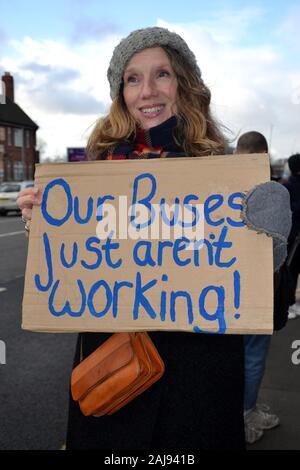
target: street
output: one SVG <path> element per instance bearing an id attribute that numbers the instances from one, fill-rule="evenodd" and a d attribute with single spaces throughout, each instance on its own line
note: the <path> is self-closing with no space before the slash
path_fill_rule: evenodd
<path id="1" fill-rule="evenodd" d="M 6 346 L 6 364 L 0 362 L 0 449 L 20 449 L 35 450 L 60 449 L 64 443 L 67 420 L 68 390 L 76 337 L 74 334 L 50 334 L 29 332 L 21 330 L 21 312 L 25 267 L 27 252 L 27 242 L 20 216 L 12 215 L 0 218 L 0 342 Z M 260 402 L 267 403 L 280 418 L 282 424 L 277 428 L 266 432 L 262 439 L 247 449 L 300 449 L 300 366 L 292 362 L 292 343 L 300 339 L 300 318 L 289 321 L 284 329 L 273 335 L 267 367 L 261 390 Z"/>
<path id="2" fill-rule="evenodd" d="M 23 224 L 19 217 L 12 213 L 5 217 L 0 217 L 0 252 L 1 256 L 0 271 L 0 340 L 6 345 L 6 364 L 0 363 L 0 449 L 13 450 L 19 449 L 34 450 L 60 449 L 65 441 L 65 435 L 67 420 L 68 392 L 69 380 L 75 346 L 76 334 L 50 334 L 29 332 L 21 330 L 21 310 L 25 268 L 27 253 L 27 240 L 24 234 Z"/>
<path id="3" fill-rule="evenodd" d="M 0 281 L 1 285 L 6 282 L 10 281 L 19 277 L 23 277 L 25 272 L 25 268 L 27 249 L 27 241 L 24 235 L 24 225 L 19 216 L 14 213 L 10 213 L 7 217 L 0 216 L 0 242 L 1 252 L 0 275 Z"/>

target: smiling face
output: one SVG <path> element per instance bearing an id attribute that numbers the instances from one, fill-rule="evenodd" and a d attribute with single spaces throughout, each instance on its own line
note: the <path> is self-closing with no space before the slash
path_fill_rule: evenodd
<path id="1" fill-rule="evenodd" d="M 162 48 L 158 47 L 145 49 L 133 55 L 126 67 L 123 78 L 124 82 L 123 94 L 126 105 L 129 112 L 145 131 L 162 123 L 177 113 L 176 99 L 177 93 L 177 79 L 167 54 Z"/>

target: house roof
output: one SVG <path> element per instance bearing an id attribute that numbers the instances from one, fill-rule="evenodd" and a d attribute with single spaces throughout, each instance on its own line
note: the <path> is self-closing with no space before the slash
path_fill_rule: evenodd
<path id="1" fill-rule="evenodd" d="M 6 97 L 6 104 L 0 104 L 0 124 L 4 123 L 7 124 L 12 124 L 34 129 L 37 130 L 39 126 L 23 111 L 21 107 L 14 102 L 9 99 L 11 98 Z"/>

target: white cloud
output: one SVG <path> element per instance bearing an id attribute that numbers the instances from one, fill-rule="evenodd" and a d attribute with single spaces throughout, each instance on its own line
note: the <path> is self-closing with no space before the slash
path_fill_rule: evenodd
<path id="1" fill-rule="evenodd" d="M 184 32 L 194 43 L 195 36 L 198 37 L 201 30 L 201 37 L 206 36 L 206 40 L 209 40 L 214 43 L 228 44 L 237 42 L 242 38 L 246 36 L 249 29 L 253 24 L 254 21 L 259 22 L 262 18 L 265 12 L 264 9 L 256 7 L 246 7 L 240 10 L 217 10 L 214 14 L 210 14 L 210 18 L 205 20 L 191 22 L 188 24 L 171 24 L 161 19 L 158 19 L 158 26 L 169 27 L 180 34 Z"/>
<path id="2" fill-rule="evenodd" d="M 222 14 L 205 23 L 171 24 L 161 19 L 157 20 L 157 25 L 167 27 L 182 35 L 196 55 L 204 80 L 212 91 L 212 106 L 217 118 L 233 131 L 231 137 L 249 130 L 257 130 L 265 134 L 268 140 L 272 134 L 271 147 L 275 157 L 287 157 L 290 153 L 300 149 L 299 129 L 300 125 L 300 64 L 288 64 L 281 49 L 267 43 L 254 47 L 243 47 L 239 41 L 254 21 L 258 21 L 263 14 L 262 10 L 248 9 L 234 14 Z M 88 40 L 81 44 L 73 44 L 71 48 L 67 43 L 51 40 L 38 41 L 28 36 L 21 41 L 12 41 L 10 45 L 14 51 L 13 56 L 3 58 L 2 68 L 16 75 L 16 100 L 40 127 L 39 134 L 47 143 L 48 154 L 65 153 L 66 147 L 84 145 L 91 126 L 99 116 L 99 113 L 108 109 L 110 101 L 106 73 L 112 51 L 122 37 L 115 34 L 109 34 L 100 41 Z"/>
<path id="3" fill-rule="evenodd" d="M 229 37 L 227 41 L 222 41 L 222 29 L 226 30 L 228 26 L 227 22 L 217 21 L 219 36 L 214 34 L 215 28 L 211 23 L 212 34 L 204 24 L 171 24 L 159 19 L 158 25 L 166 27 L 182 35 L 196 55 L 205 82 L 212 91 L 212 107 L 217 118 L 233 132 L 228 136 L 233 139 L 241 133 L 251 130 L 256 130 L 263 133 L 269 141 L 273 157 L 286 157 L 300 148 L 300 138 L 299 134 L 300 122 L 300 64 L 296 62 L 292 66 L 287 64 L 286 58 L 279 52 L 275 46 L 264 44 L 252 48 L 239 46 Z M 248 21 L 255 16 L 253 11 Z M 245 24 L 247 18 L 245 14 L 244 20 Z"/>
<path id="4" fill-rule="evenodd" d="M 15 99 L 24 110 L 40 127 L 38 134 L 47 144 L 47 156 L 62 155 L 66 153 L 66 147 L 85 146 L 88 135 L 87 131 L 93 125 L 100 114 L 107 111 L 110 102 L 109 93 L 109 87 L 106 77 L 106 71 L 114 47 L 118 42 L 120 38 L 112 35 L 99 42 L 91 41 L 72 48 L 61 42 L 52 40 L 38 41 L 26 36 L 22 41 L 11 41 L 10 45 L 14 51 L 14 55 L 2 58 L 2 69 L 9 71 L 15 76 Z"/>

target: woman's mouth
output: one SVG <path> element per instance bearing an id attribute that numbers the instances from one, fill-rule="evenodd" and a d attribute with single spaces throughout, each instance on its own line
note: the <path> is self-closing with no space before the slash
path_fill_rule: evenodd
<path id="1" fill-rule="evenodd" d="M 154 105 L 152 106 L 144 107 L 139 109 L 142 113 L 144 117 L 149 118 L 153 118 L 159 116 L 163 111 L 165 107 L 165 105 Z"/>

